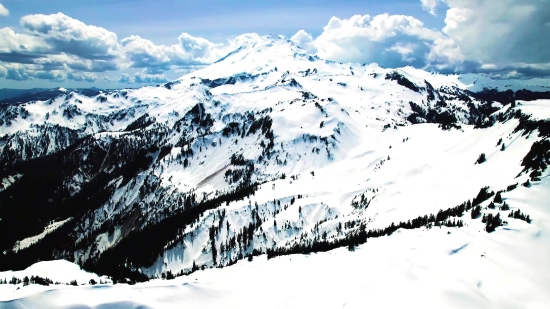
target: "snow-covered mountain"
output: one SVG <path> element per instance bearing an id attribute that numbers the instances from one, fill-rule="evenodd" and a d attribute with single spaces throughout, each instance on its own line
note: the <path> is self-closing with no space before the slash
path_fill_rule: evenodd
<path id="1" fill-rule="evenodd" d="M 506 233 L 529 234 L 546 244 L 550 213 L 542 198 L 527 201 L 523 197 L 548 190 L 547 180 L 550 157 L 550 91 L 548 81 L 493 81 L 478 75 L 459 76 L 430 73 L 410 67 L 390 69 L 371 64 L 336 63 L 313 56 L 285 38 L 271 36 L 258 43 L 243 46 L 207 67 L 160 86 L 108 91 L 92 96 L 70 92 L 52 99 L 0 107 L 0 236 L 0 268 L 21 270 L 40 260 L 66 259 L 119 281 L 126 277 L 132 281 L 186 274 L 198 269 L 229 266 L 245 258 L 325 251 L 342 246 L 353 248 L 370 239 L 392 234 L 400 228 L 429 230 L 436 226 L 467 231 L 470 240 L 485 232 L 483 239 L 502 239 Z M 475 249 L 486 250 L 485 242 Z M 550 258 L 549 252 L 543 251 L 541 256 Z"/>

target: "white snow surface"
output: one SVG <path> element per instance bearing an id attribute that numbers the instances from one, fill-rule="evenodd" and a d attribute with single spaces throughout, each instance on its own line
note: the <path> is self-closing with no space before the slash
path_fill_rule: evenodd
<path id="1" fill-rule="evenodd" d="M 54 231 L 68 221 L 72 219 L 73 218 L 69 218 L 58 222 L 53 222 L 45 228 L 43 232 L 37 235 L 29 237 L 17 242 L 16 245 L 13 250 L 16 251 L 24 249 L 30 246 L 38 241 L 48 234 Z"/>
<path id="2" fill-rule="evenodd" d="M 0 273 L 0 278 L 9 280 L 14 277 L 22 279 L 26 276 L 30 278 L 32 276 L 38 276 L 51 279 L 54 283 L 57 282 L 64 284 L 70 283 L 72 280 L 76 280 L 79 284 L 84 283 L 88 284 L 91 278 L 99 282 L 101 277 L 95 274 L 84 271 L 76 264 L 63 260 L 55 260 L 53 261 L 44 261 L 36 263 L 24 270 L 18 271 L 6 271 Z M 13 289 L 13 285 L 0 285 L 6 292 L 6 286 L 11 286 Z"/>

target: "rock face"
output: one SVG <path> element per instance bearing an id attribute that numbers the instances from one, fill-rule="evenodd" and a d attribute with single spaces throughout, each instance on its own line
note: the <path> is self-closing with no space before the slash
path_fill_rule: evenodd
<path id="1" fill-rule="evenodd" d="M 133 280 L 192 271 L 202 267 L 227 266 L 247 256 L 262 254 L 275 255 L 287 252 L 321 251 L 378 235 L 388 226 L 453 207 L 475 197 L 479 189 L 488 185 L 496 191 L 523 180 L 539 181 L 548 163 L 548 94 L 531 85 L 525 91 L 518 85 L 505 91 L 472 88 L 462 77 L 433 74 L 412 68 L 386 69 L 372 65 L 344 64 L 318 59 L 287 40 L 267 38 L 261 43 L 243 46 L 208 67 L 159 86 L 91 93 L 65 92 L 43 101 L 0 105 L 0 252 L 0 268 L 22 269 L 39 260 L 64 258 L 75 261 L 98 273 Z M 17 242 L 43 233 L 45 227 L 64 220 L 63 224 L 25 249 L 13 250 Z M 417 221 L 403 227 L 410 228 L 443 222 L 457 210 L 436 221 Z M 473 164 L 482 152 L 487 162 Z M 389 216 L 397 208 L 400 215 Z"/>

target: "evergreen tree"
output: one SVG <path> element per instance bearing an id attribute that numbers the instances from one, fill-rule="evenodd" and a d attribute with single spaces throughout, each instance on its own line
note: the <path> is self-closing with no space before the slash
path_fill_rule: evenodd
<path id="1" fill-rule="evenodd" d="M 488 215 L 486 219 L 486 225 L 485 230 L 489 233 L 494 232 L 497 227 L 502 225 L 502 221 L 500 217 L 500 214 L 497 213 L 496 217 L 491 214 Z"/>
<path id="2" fill-rule="evenodd" d="M 503 199 L 502 201 L 501 193 L 499 192 L 498 191 L 494 199 L 494 203 L 502 203 Z"/>
<path id="3" fill-rule="evenodd" d="M 484 153 L 481 153 L 476 162 L 476 164 L 481 164 L 485 162 L 486 162 L 486 157 Z"/>
<path id="4" fill-rule="evenodd" d="M 477 219 L 481 214 L 481 207 L 478 205 L 474 207 L 471 212 L 471 218 L 473 219 Z"/>
<path id="5" fill-rule="evenodd" d="M 510 207 L 509 206 L 505 201 L 501 207 L 501 210 L 504 211 L 510 210 Z"/>

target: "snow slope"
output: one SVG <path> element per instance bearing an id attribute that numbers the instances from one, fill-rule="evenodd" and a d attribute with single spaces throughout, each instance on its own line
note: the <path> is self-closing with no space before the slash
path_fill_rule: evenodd
<path id="1" fill-rule="evenodd" d="M 57 282 L 64 284 L 68 284 L 73 280 L 77 280 L 77 282 L 87 284 L 92 278 L 98 282 L 102 279 L 98 275 L 84 271 L 76 264 L 62 260 L 56 260 L 54 261 L 45 261 L 36 263 L 24 270 L 18 271 L 10 271 L 2 272 L 0 276 L 3 280 L 5 279 L 9 281 L 12 277 L 22 279 L 25 277 L 38 276 L 51 279 L 54 283 Z M 13 287 L 13 285 L 2 285 L 3 289 L 5 287 Z"/>
<path id="2" fill-rule="evenodd" d="M 62 225 L 68 221 L 72 219 L 70 218 L 57 222 L 53 222 L 45 228 L 43 232 L 37 235 L 30 237 L 24 239 L 18 242 L 14 248 L 14 251 L 24 249 L 30 246 L 38 241 L 48 234 L 55 230 Z"/>
<path id="3" fill-rule="evenodd" d="M 94 287 L 72 287 L 56 286 L 39 289 L 25 287 L 13 292 L 3 292 L 0 298 L 0 308 L 38 307 L 43 308 L 75 308 L 80 306 L 88 308 L 177 308 L 185 307 L 202 308 L 218 308 L 223 305 L 232 308 L 256 308 L 260 303 L 263 308 L 362 308 L 369 306 L 380 308 L 393 308 L 404 306 L 431 308 L 547 308 L 550 303 L 550 275 L 544 266 L 550 258 L 549 241 L 550 211 L 545 202 L 550 199 L 550 179 L 546 179 L 531 189 L 522 187 L 502 196 L 513 208 L 520 207 L 530 213 L 536 213 L 537 220 L 531 225 L 519 220 L 509 219 L 509 226 L 491 234 L 483 232 L 480 222 L 468 222 L 464 228 L 441 228 L 409 230 L 398 230 L 394 235 L 372 239 L 352 252 L 342 248 L 325 253 L 279 257 L 269 260 L 264 256 L 223 269 L 210 269 L 172 280 L 157 280 L 132 286 L 122 285 Z"/>

